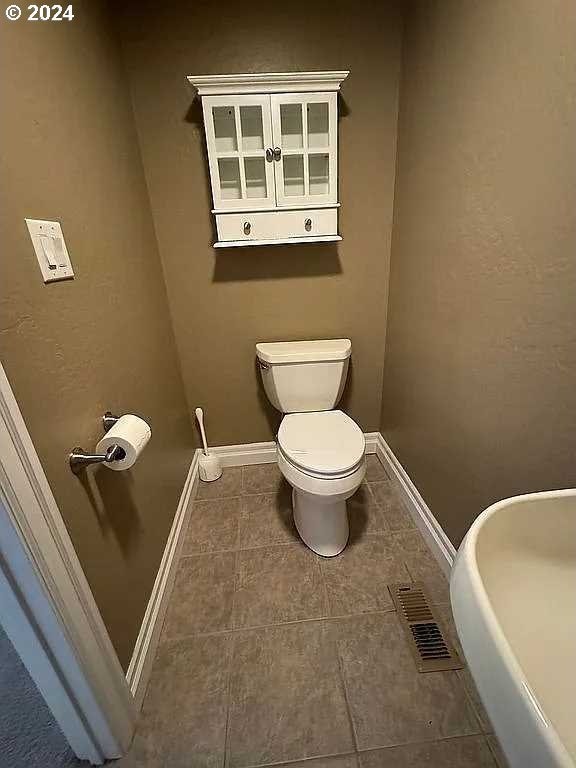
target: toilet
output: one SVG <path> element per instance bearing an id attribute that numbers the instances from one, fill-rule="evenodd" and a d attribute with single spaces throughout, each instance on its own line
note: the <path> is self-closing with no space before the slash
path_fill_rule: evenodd
<path id="1" fill-rule="evenodd" d="M 335 409 L 344 389 L 351 352 L 351 342 L 347 339 L 259 343 L 255 347 L 265 392 L 273 406 L 284 414 L 277 436 L 277 457 L 279 469 L 292 488 L 293 517 L 296 527 L 304 543 L 315 552 L 328 558 L 337 555 L 345 548 L 349 534 L 346 500 L 355 493 L 365 475 L 365 440 L 361 428 L 342 411 Z"/>

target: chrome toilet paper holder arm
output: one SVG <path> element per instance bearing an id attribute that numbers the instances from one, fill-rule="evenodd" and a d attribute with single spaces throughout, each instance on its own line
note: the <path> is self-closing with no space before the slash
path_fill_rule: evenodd
<path id="1" fill-rule="evenodd" d="M 112 444 L 104 454 L 87 453 L 80 447 L 75 447 L 69 455 L 69 464 L 72 472 L 77 475 L 85 468 L 93 464 L 106 462 L 107 463 L 124 459 L 126 454 L 123 448 L 117 444 Z M 102 418 L 103 426 L 105 432 L 109 431 L 112 426 L 118 421 L 119 417 L 107 411 Z"/>

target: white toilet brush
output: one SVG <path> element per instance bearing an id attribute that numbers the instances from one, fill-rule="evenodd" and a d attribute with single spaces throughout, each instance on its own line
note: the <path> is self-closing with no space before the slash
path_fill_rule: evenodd
<path id="1" fill-rule="evenodd" d="M 199 475 L 201 480 L 209 482 L 216 480 L 222 475 L 222 466 L 218 457 L 209 453 L 204 427 L 203 418 L 203 412 L 202 408 L 196 408 L 195 412 L 200 428 L 203 445 L 205 453 L 201 453 L 199 459 Z"/>

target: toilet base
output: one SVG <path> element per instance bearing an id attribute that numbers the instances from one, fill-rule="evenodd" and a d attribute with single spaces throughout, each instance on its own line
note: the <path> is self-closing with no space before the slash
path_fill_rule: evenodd
<path id="1" fill-rule="evenodd" d="M 349 535 L 349 525 L 345 500 L 333 500 L 329 497 L 310 494 L 293 488 L 292 492 L 293 512 L 294 521 L 299 534 L 303 541 L 311 550 L 324 557 L 332 557 L 341 553 L 346 546 Z"/>

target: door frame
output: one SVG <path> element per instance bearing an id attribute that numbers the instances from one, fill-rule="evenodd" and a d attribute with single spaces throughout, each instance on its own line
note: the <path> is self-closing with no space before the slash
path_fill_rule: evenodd
<path id="1" fill-rule="evenodd" d="M 123 671 L 88 584 L 2 365 L 0 364 L 0 602 L 2 606 L 2 625 L 77 757 L 97 765 L 126 753 L 133 738 L 137 716 L 137 709 Z"/>

